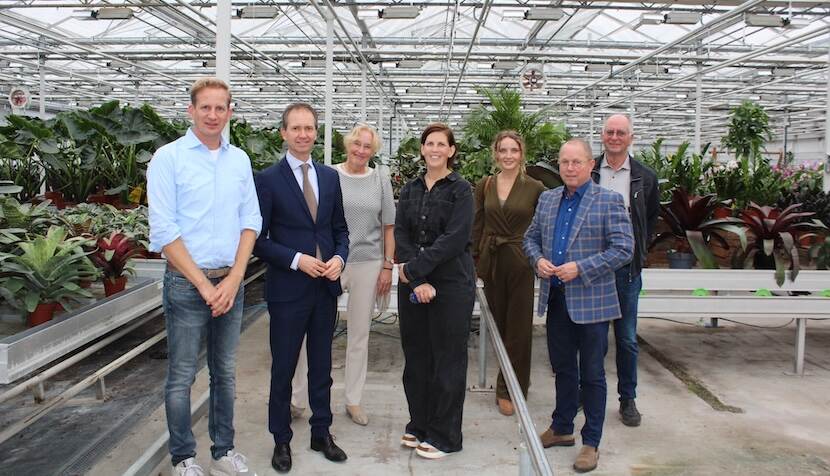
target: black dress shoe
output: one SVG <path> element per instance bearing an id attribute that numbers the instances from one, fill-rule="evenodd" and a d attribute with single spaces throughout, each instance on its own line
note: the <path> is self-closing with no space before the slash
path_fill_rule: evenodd
<path id="1" fill-rule="evenodd" d="M 280 473 L 285 473 L 290 471 L 292 465 L 291 452 L 289 443 L 277 443 L 275 446 L 271 462 L 273 468 Z"/>
<path id="2" fill-rule="evenodd" d="M 315 451 L 322 451 L 326 459 L 335 462 L 341 462 L 346 460 L 347 456 L 344 451 L 335 444 L 332 435 L 329 434 L 324 437 L 317 438 L 313 437 L 311 439 L 311 449 Z"/>

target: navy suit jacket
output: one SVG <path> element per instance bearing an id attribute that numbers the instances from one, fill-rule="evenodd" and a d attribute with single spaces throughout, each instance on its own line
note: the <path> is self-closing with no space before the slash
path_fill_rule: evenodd
<path id="1" fill-rule="evenodd" d="M 287 160 L 281 161 L 263 170 L 254 178 L 263 220 L 262 231 L 255 244 L 254 255 L 265 261 L 268 266 L 266 278 L 265 301 L 287 302 L 294 301 L 310 295 L 309 291 L 315 280 L 300 270 L 293 270 L 289 267 L 297 252 L 315 256 L 318 245 L 324 262 L 338 254 L 346 263 L 349 247 L 348 230 L 343 209 L 341 188 L 338 174 L 333 168 L 314 162 L 318 180 L 319 198 L 316 224 L 312 218 L 302 192 Z M 326 278 L 316 278 L 325 280 L 333 297 L 339 296 L 342 292 L 339 279 L 331 282 Z"/>

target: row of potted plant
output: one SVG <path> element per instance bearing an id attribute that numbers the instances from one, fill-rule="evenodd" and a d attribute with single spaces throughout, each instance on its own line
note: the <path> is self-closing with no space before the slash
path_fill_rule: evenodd
<path id="1" fill-rule="evenodd" d="M 93 298 L 87 287 L 93 282 L 102 279 L 106 297 L 125 289 L 128 274 L 133 274 L 131 259 L 146 255 L 146 209 L 120 211 L 111 206 L 86 205 L 60 212 L 47 201 L 39 204 L 21 203 L 11 197 L 0 195 L 0 300 L 27 313 L 30 326 L 49 320 L 54 313 L 74 307 Z"/>
<path id="2" fill-rule="evenodd" d="M 672 193 L 672 200 L 661 205 L 660 217 L 668 230 L 660 232 L 652 244 L 652 249 L 667 241 L 671 243 L 669 251 L 669 260 L 673 267 L 692 267 L 695 259 L 705 268 L 718 268 L 718 262 L 710 245 L 716 245 L 725 250 L 732 248 L 727 233 L 736 236 L 740 246 L 731 251 L 730 265 L 734 268 L 774 269 L 778 284 L 784 283 L 786 269 L 791 271 L 790 278 L 794 280 L 800 269 L 799 248 L 806 249 L 808 257 L 816 261 L 817 269 L 826 269 L 830 258 L 830 240 L 827 236 L 828 225 L 815 217 L 815 213 L 811 211 L 800 211 L 801 203 L 792 204 L 783 209 L 751 203 L 739 212 L 737 217 L 731 216 L 730 201 L 720 201 L 712 194 L 702 196 L 690 195 L 682 188 L 675 188 Z"/>

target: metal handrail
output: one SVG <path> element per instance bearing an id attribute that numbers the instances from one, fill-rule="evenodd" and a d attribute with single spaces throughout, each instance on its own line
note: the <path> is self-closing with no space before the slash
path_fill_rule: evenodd
<path id="1" fill-rule="evenodd" d="M 503 342 L 499 334 L 493 318 L 483 288 L 476 288 L 476 294 L 480 304 L 481 326 L 481 332 L 485 332 L 488 327 L 490 331 L 491 341 L 501 369 L 502 375 L 515 408 L 520 427 L 520 432 L 525 444 L 529 450 L 530 461 L 538 475 L 545 476 L 552 476 L 553 472 L 543 450 L 541 442 L 537 436 L 536 431 L 531 419 L 527 405 Z M 480 347 L 480 352 L 485 353 L 484 345 Z M 522 458 L 522 464 L 526 463 L 526 458 Z"/>

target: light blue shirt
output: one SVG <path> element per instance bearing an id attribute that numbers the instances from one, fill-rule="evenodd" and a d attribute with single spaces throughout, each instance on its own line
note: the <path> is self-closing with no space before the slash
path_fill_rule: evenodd
<path id="1" fill-rule="evenodd" d="M 180 237 L 194 261 L 200 268 L 217 268 L 233 265 L 242 231 L 248 229 L 260 234 L 262 221 L 249 158 L 245 152 L 222 139 L 217 159 L 213 159 L 210 151 L 189 128 L 186 135 L 158 149 L 150 163 L 147 172 L 150 234 L 150 251 L 161 252 L 164 247 Z"/>

